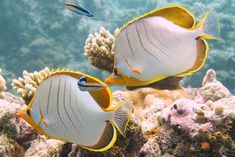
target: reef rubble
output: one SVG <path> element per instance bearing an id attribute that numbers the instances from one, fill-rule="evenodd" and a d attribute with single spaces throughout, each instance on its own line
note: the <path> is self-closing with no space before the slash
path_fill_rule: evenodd
<path id="1" fill-rule="evenodd" d="M 196 88 L 178 88 L 174 90 L 164 89 L 158 89 L 150 87 L 146 87 L 130 90 L 115 91 L 113 94 L 113 104 L 115 105 L 119 102 L 125 99 L 131 99 L 135 109 L 126 132 L 126 138 L 119 135 L 115 145 L 107 151 L 99 153 L 89 151 L 81 148 L 75 144 L 69 143 L 47 138 L 39 134 L 23 120 L 15 116 L 18 109 L 23 107 L 25 103 L 22 98 L 17 97 L 12 94 L 5 92 L 4 96 L 0 98 L 0 156 L 40 156 L 42 157 L 49 156 L 90 157 L 91 156 L 103 157 L 107 156 L 112 157 L 131 157 L 138 156 L 157 157 L 206 156 L 214 156 L 218 157 L 223 156 L 232 157 L 235 153 L 235 98 L 223 84 L 216 79 L 216 72 L 211 69 L 207 71 L 202 83 L 202 87 Z M 27 76 L 32 75 L 27 72 Z M 27 100 L 24 96 L 24 100 Z"/>

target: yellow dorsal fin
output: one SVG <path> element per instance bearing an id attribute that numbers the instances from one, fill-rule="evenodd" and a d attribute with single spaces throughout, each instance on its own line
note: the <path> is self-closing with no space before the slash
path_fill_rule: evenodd
<path id="1" fill-rule="evenodd" d="M 190 75 L 199 70 L 203 67 L 207 58 L 209 49 L 208 42 L 207 44 L 206 40 L 202 39 L 198 38 L 200 39 L 197 39 L 197 58 L 195 62 L 193 67 L 188 70 L 177 75 L 177 77 L 184 77 Z"/>
<path id="2" fill-rule="evenodd" d="M 193 28 L 195 24 L 195 17 L 190 11 L 183 7 L 179 5 L 172 5 L 174 6 L 169 6 L 158 9 L 145 14 L 135 18 L 130 21 L 122 27 L 121 27 L 120 31 L 122 30 L 128 25 L 142 18 L 145 18 L 155 16 L 160 16 L 165 18 L 182 27 L 189 29 Z"/>
<path id="3" fill-rule="evenodd" d="M 68 75 L 78 79 L 82 76 L 85 76 L 87 80 L 87 82 L 92 83 L 96 83 L 104 85 L 106 88 L 100 90 L 94 91 L 89 91 L 89 92 L 94 99 L 101 108 L 105 111 L 112 105 L 112 93 L 109 87 L 103 82 L 96 78 L 86 74 L 68 69 L 58 69 L 54 70 L 51 70 L 50 74 L 44 79 L 44 80 L 56 75 Z"/>

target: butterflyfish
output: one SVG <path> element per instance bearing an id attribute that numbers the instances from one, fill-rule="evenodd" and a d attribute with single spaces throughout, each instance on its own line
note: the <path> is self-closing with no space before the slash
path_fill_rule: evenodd
<path id="1" fill-rule="evenodd" d="M 208 55 L 208 42 L 204 39 L 219 39 L 219 30 L 216 17 L 214 17 L 209 11 L 196 26 L 195 17 L 189 10 L 181 6 L 178 5 L 174 6 L 170 6 L 155 10 L 133 19 L 122 27 L 116 37 L 114 45 L 114 50 L 115 54 L 114 59 L 114 66 L 113 73 L 104 81 L 108 84 L 113 84 L 129 86 L 139 86 L 151 84 L 151 83 L 162 80 L 168 77 L 184 77 L 192 74 L 202 68 Z"/>
<path id="2" fill-rule="evenodd" d="M 94 16 L 89 12 L 89 11 L 85 9 L 81 6 L 78 4 L 71 2 L 67 2 L 63 5 L 65 5 L 67 9 L 73 12 L 78 14 L 83 15 L 90 17 Z"/>
<path id="3" fill-rule="evenodd" d="M 41 134 L 54 139 L 75 143 L 84 148 L 93 151 L 104 151 L 112 147 L 116 140 L 117 136 L 117 131 L 124 135 L 126 127 L 133 109 L 131 101 L 125 100 L 117 105 L 112 106 L 112 94 L 110 88 L 103 82 L 94 77 L 78 72 L 62 70 L 55 71 L 42 81 L 38 87 L 31 101 L 26 108 L 22 109 L 17 112 L 17 115 L 25 120 Z"/>

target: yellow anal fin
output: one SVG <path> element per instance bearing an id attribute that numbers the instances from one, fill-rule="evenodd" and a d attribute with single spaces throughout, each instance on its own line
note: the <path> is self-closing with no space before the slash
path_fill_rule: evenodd
<path id="1" fill-rule="evenodd" d="M 102 152 L 107 150 L 113 146 L 117 138 L 117 132 L 115 128 L 112 123 L 107 122 L 104 131 L 99 140 L 98 143 L 92 146 L 82 146 L 83 148 L 93 151 L 98 152 Z"/>
<path id="2" fill-rule="evenodd" d="M 204 39 L 198 38 L 197 41 L 197 57 L 195 62 L 192 68 L 189 69 L 184 72 L 181 73 L 176 76 L 178 77 L 184 77 L 190 75 L 199 70 L 204 66 L 206 60 L 208 55 L 209 47 L 207 43 Z"/>

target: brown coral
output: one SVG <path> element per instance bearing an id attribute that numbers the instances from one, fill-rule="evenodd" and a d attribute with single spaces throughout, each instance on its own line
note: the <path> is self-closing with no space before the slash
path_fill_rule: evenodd
<path id="1" fill-rule="evenodd" d="M 26 104 L 28 104 L 32 98 L 37 88 L 42 80 L 48 76 L 51 72 L 47 67 L 42 70 L 38 72 L 36 71 L 32 73 L 30 73 L 25 70 L 23 72 L 23 78 L 19 77 L 17 81 L 17 79 L 15 79 L 12 81 L 12 85 L 13 89 L 16 89 L 17 93 L 19 93 L 24 100 Z"/>

